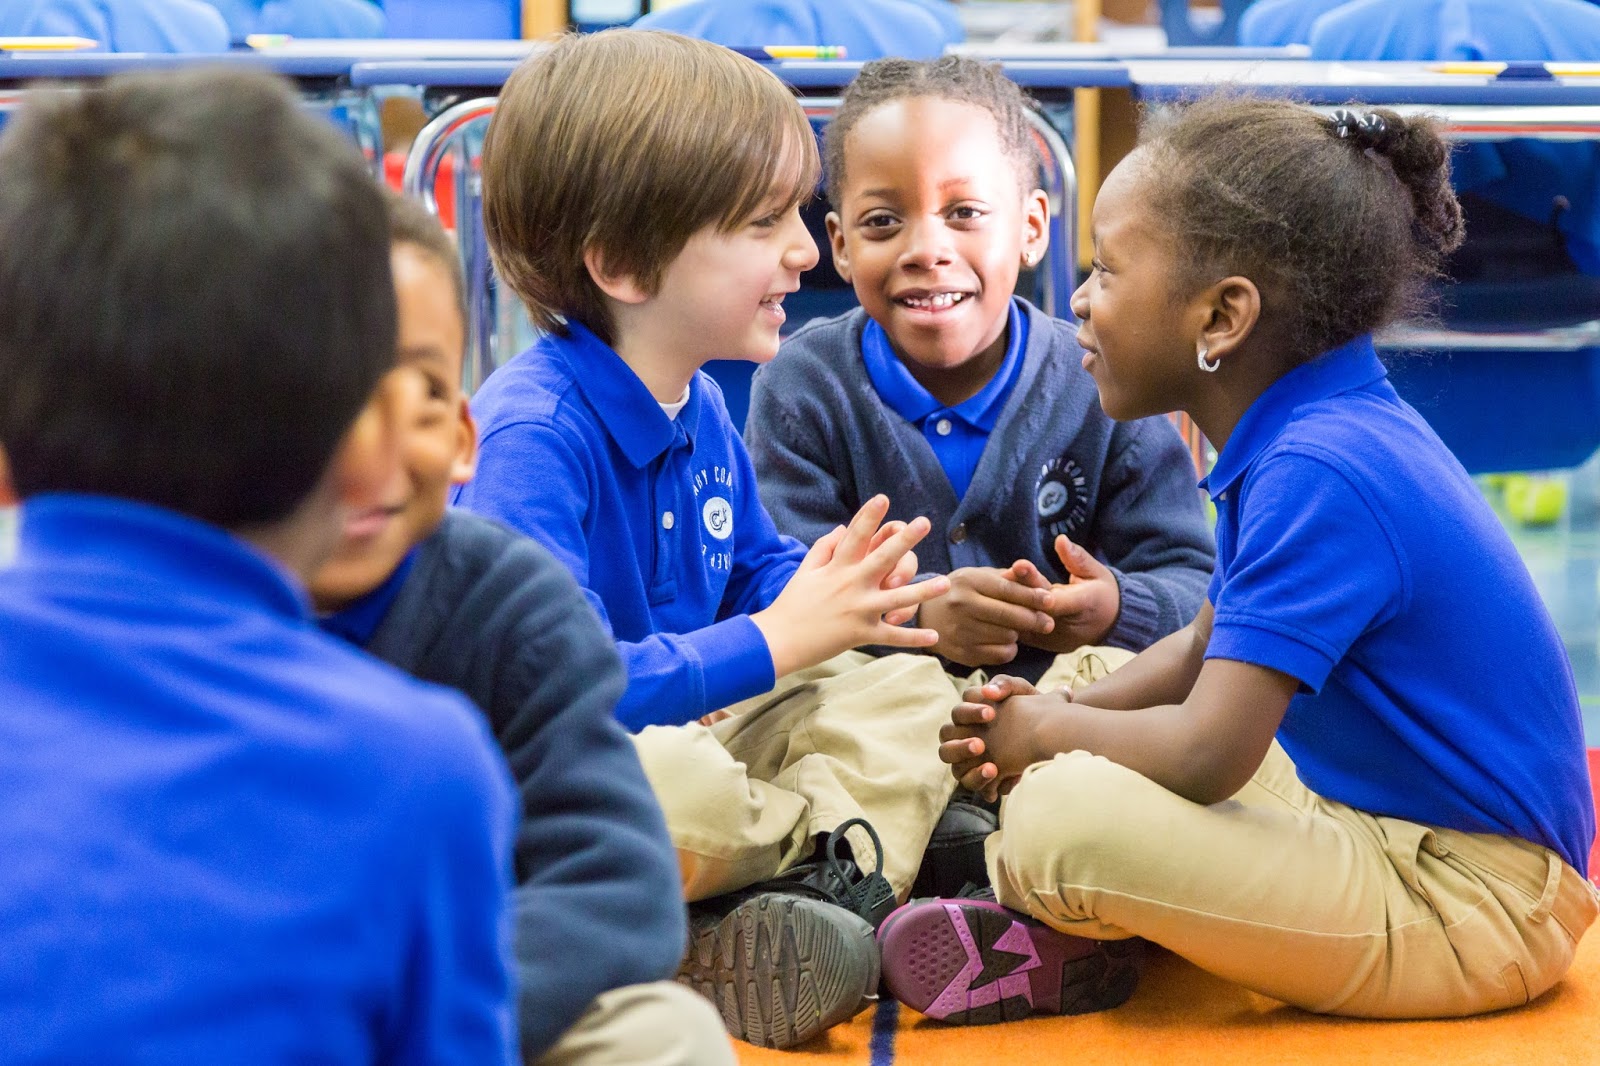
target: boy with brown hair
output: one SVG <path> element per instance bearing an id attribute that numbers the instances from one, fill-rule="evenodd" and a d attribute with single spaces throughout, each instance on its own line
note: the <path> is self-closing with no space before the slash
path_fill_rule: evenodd
<path id="1" fill-rule="evenodd" d="M 871 929 L 911 881 L 952 786 L 932 753 L 954 689 L 931 657 L 853 654 L 856 645 L 929 646 L 933 632 L 903 625 L 920 603 L 947 590 L 945 578 L 911 584 L 925 520 L 883 524 L 888 501 L 878 496 L 811 550 L 777 533 L 757 496 L 752 466 L 715 385 L 699 368 L 710 359 L 768 360 L 776 352 L 785 296 L 818 256 L 797 211 L 819 173 L 815 142 L 801 107 L 771 73 L 719 46 L 662 33 L 612 31 L 563 41 L 521 65 L 506 84 L 484 146 L 485 222 L 497 269 L 548 335 L 490 377 L 472 403 L 481 428 L 479 471 L 457 502 L 537 537 L 571 570 L 617 642 L 629 679 L 616 715 L 631 729 L 679 854 L 694 929 L 680 977 L 714 998 L 734 1034 L 755 1043 L 789 1047 L 849 1017 L 876 988 L 878 967 Z"/>

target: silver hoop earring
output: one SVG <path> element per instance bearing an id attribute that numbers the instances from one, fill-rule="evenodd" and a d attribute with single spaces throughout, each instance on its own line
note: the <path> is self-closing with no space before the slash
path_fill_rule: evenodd
<path id="1" fill-rule="evenodd" d="M 1198 347 L 1197 354 L 1197 360 L 1199 368 L 1203 371 L 1209 373 L 1214 373 L 1220 368 L 1221 363 L 1220 359 L 1213 361 L 1208 359 L 1209 353 L 1209 349 L 1203 344 Z"/>

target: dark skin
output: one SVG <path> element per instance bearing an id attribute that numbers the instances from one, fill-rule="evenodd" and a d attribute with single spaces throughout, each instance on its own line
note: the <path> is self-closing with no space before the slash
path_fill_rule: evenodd
<path id="1" fill-rule="evenodd" d="M 963 786 L 993 798 L 1012 787 L 1026 767 L 1080 749 L 1109 758 L 1194 803 L 1213 804 L 1234 795 L 1258 770 L 1299 683 L 1294 678 L 1268 668 L 1233 660 L 1205 658 L 1214 613 L 1208 602 L 1191 624 L 1156 643 L 1115 673 L 1076 692 L 1041 693 L 1022 680 L 1003 675 L 966 693 L 941 732 L 940 754 Z M 1173 241 L 1139 205 L 1148 200 L 1143 184 L 1158 172 L 1143 148 L 1127 158 L 1107 180 L 1094 209 L 1095 272 L 1073 298 L 1073 309 L 1083 323 L 1079 336 L 1107 413 L 1123 420 L 1183 409 L 1220 451 L 1251 404 L 1299 359 L 1286 355 L 1278 328 L 1262 318 L 1262 291 L 1251 279 L 1235 275 L 1181 288 Z M 1215 374 L 1199 371 L 1196 355 L 1201 347 L 1222 366 Z"/>

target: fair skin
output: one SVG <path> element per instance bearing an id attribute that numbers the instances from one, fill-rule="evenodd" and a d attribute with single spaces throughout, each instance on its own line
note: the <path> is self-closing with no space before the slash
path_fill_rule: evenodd
<path id="1" fill-rule="evenodd" d="M 1202 805 L 1218 802 L 1239 791 L 1259 766 L 1298 686 L 1294 677 L 1241 661 L 1204 658 L 1214 617 L 1207 603 L 1192 624 L 1156 643 L 1120 670 L 1078 691 L 1042 694 L 1022 680 L 1003 676 L 968 692 L 941 733 L 940 755 L 964 785 L 992 796 L 1008 790 L 1027 767 L 1064 751 L 1087 750 L 1134 770 L 1176 794 Z M 1094 207 L 1094 270 L 1073 298 L 1087 370 L 1094 376 L 1105 410 L 1117 418 L 1138 418 L 1173 408 L 1186 411 L 1220 450 L 1251 403 L 1290 366 L 1269 322 L 1263 321 L 1259 286 L 1239 275 L 1179 288 L 1180 265 L 1171 236 L 1141 206 L 1149 200 L 1146 183 L 1159 178 L 1147 149 L 1140 149 L 1120 164 L 1104 184 Z M 1212 375 L 1198 369 L 1196 352 L 1201 345 L 1223 366 Z"/>
<path id="2" fill-rule="evenodd" d="M 839 209 L 826 219 L 836 268 L 852 285 L 864 309 L 884 330 L 897 357 L 918 382 L 945 406 L 954 406 L 980 392 L 1004 363 L 1011 299 L 1022 264 L 1037 262 L 1047 246 L 1048 199 L 1006 152 L 993 116 L 981 106 L 937 97 L 911 97 L 888 101 L 862 115 L 845 139 L 845 181 L 839 191 Z M 1063 536 L 1053 546 L 1070 580 L 1056 584 L 1030 561 L 1020 560 L 1008 568 L 966 567 L 949 574 L 950 593 L 923 605 L 918 621 L 940 634 L 934 650 L 956 662 L 978 667 L 1012 662 L 1021 643 L 1060 653 L 1104 639 L 1120 610 L 1120 591 L 1112 571 Z"/>
<path id="3" fill-rule="evenodd" d="M 817 252 L 790 194 L 794 182 L 773 181 L 773 195 L 749 219 L 726 231 L 710 224 L 693 235 L 653 289 L 634 277 L 607 271 L 603 254 L 594 249 L 584 257 L 591 277 L 605 297 L 612 324 L 613 347 L 660 403 L 677 402 L 701 366 L 712 359 L 770 360 L 777 352 L 784 294 L 798 290 L 800 274 L 817 263 Z M 904 626 L 921 604 L 948 591 L 946 579 L 912 583 L 917 564 L 912 549 L 928 533 L 929 523 L 922 516 L 907 524 L 886 522 L 888 499 L 880 496 L 866 502 L 850 522 L 819 538 L 775 602 L 750 617 L 765 637 L 777 676 L 783 676 L 865 643 L 910 648 L 931 647 L 938 635 L 930 629 Z"/>
<path id="4" fill-rule="evenodd" d="M 337 550 L 309 582 L 313 600 L 319 612 L 337 611 L 382 585 L 413 547 L 429 536 L 442 520 L 450 487 L 472 477 L 478 437 L 460 381 L 465 329 L 447 269 L 425 250 L 405 243 L 394 245 L 391 254 L 398 313 L 398 365 L 384 383 L 399 409 L 399 470 L 372 505 L 349 512 Z"/>

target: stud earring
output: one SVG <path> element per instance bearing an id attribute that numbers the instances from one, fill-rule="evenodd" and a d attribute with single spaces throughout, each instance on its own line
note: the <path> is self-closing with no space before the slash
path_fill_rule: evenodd
<path id="1" fill-rule="evenodd" d="M 1024 265 L 1031 268 L 1034 265 L 1036 256 L 1033 252 L 1030 251 L 1024 252 L 1022 258 Z"/>
<path id="2" fill-rule="evenodd" d="M 1198 365 L 1201 370 L 1208 373 L 1214 373 L 1220 368 L 1221 363 L 1220 359 L 1213 361 L 1208 358 L 1209 354 L 1209 348 L 1202 343 L 1197 349 Z"/>

